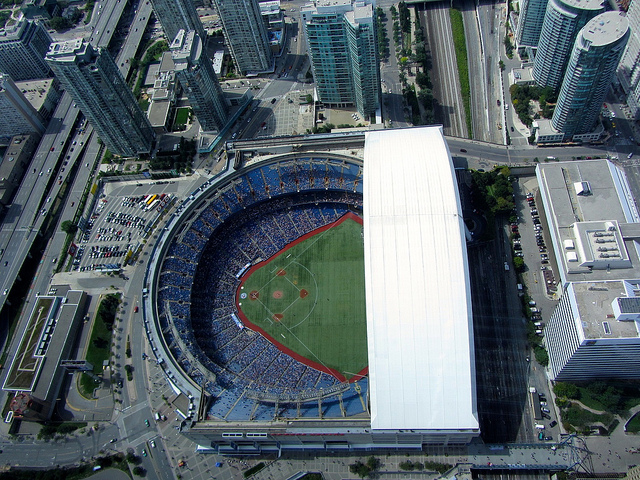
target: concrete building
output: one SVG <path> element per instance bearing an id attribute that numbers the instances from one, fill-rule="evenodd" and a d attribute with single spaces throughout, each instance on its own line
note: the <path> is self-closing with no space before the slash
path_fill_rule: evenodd
<path id="1" fill-rule="evenodd" d="M 219 130 L 225 125 L 228 118 L 228 105 L 214 71 L 212 63 L 205 55 L 202 41 L 194 31 L 180 30 L 171 45 L 172 58 L 174 63 L 176 76 L 180 85 L 187 97 L 203 131 L 214 131 Z"/>
<path id="2" fill-rule="evenodd" d="M 578 33 L 587 22 L 597 15 L 604 12 L 604 0 L 549 0 L 543 23 L 533 69 L 533 77 L 538 85 L 556 90 L 561 86 L 564 74 Z"/>
<path id="3" fill-rule="evenodd" d="M 624 171 L 607 160 L 585 161 L 538 164 L 536 172 L 551 244 L 562 296 L 558 305 L 551 315 L 544 330 L 545 343 L 549 354 L 549 371 L 551 378 L 560 381 L 582 381 L 594 378 L 640 378 L 640 219 Z"/>
<path id="4" fill-rule="evenodd" d="M 629 23 L 626 16 L 614 11 L 601 14 L 589 21 L 578 34 L 564 77 L 557 104 L 552 117 L 552 124 L 555 129 L 563 133 L 566 140 L 575 136 L 591 132 L 596 127 L 603 102 L 609 90 L 619 62 L 630 35 Z"/>
<path id="5" fill-rule="evenodd" d="M 518 19 L 518 23 L 516 33 L 516 43 L 518 48 L 523 50 L 528 47 L 537 48 L 547 7 L 548 0 L 520 0 L 520 11 Z"/>
<path id="6" fill-rule="evenodd" d="M 30 164 L 41 137 L 39 134 L 13 136 L 10 140 L 0 166 L 0 204 L 5 205 L 10 204 L 16 190 L 20 185 L 25 174 Z"/>
<path id="7" fill-rule="evenodd" d="M 640 117 L 640 0 L 632 0 L 627 13 L 627 17 L 632 34 L 630 35 L 628 43 L 618 68 L 617 75 L 621 86 L 627 95 L 627 103 L 632 112 L 632 114 L 636 119 Z"/>
<path id="8" fill-rule="evenodd" d="M 0 111 L 2 111 L 0 118 L 0 136 L 3 137 L 24 134 L 36 133 L 41 134 L 45 131 L 46 125 L 44 120 L 38 112 L 25 97 L 8 74 L 0 74 Z"/>
<path id="9" fill-rule="evenodd" d="M 354 2 L 350 0 L 321 0 L 301 8 L 301 13 L 304 31 L 318 96 L 321 102 L 331 106 L 344 107 L 353 105 L 364 118 L 373 118 L 379 104 L 380 84 L 373 4 L 367 0 Z"/>
<path id="10" fill-rule="evenodd" d="M 9 75 L 15 81 L 44 78 L 50 75 L 51 69 L 44 59 L 52 40 L 44 26 L 39 22 L 22 20 L 11 27 L 0 30 L 0 71 Z"/>
<path id="11" fill-rule="evenodd" d="M 106 49 L 96 49 L 81 39 L 76 39 L 52 44 L 46 58 L 56 76 L 75 101 L 82 112 L 89 120 L 108 149 L 114 154 L 130 157 L 150 152 L 155 135 L 148 119 L 139 106 L 124 78 Z"/>
<path id="12" fill-rule="evenodd" d="M 171 57 L 171 52 L 164 52 L 162 56 L 161 61 L 157 69 L 154 69 L 153 76 L 153 92 L 150 97 L 151 102 L 147 111 L 147 115 L 153 128 L 156 133 L 164 133 L 168 130 L 176 99 L 178 87 L 176 81 L 175 66 Z M 152 73 L 150 68 L 148 74 Z"/>
<path id="13" fill-rule="evenodd" d="M 254 75 L 267 72 L 274 72 L 274 59 L 269 40 L 269 36 L 257 0 L 213 0 L 223 27 L 224 35 L 237 71 L 241 75 Z"/>
<path id="14" fill-rule="evenodd" d="M 181 29 L 186 30 L 195 30 L 202 40 L 206 40 L 207 36 L 196 10 L 195 3 L 191 0 L 151 0 L 154 12 L 163 29 L 168 42 L 171 43 Z"/>
<path id="15" fill-rule="evenodd" d="M 283 10 L 280 7 L 280 0 L 268 0 L 259 2 L 259 6 L 263 20 L 267 29 L 268 36 L 272 51 L 276 55 L 280 54 L 284 45 L 285 35 L 285 28 L 286 24 Z"/>

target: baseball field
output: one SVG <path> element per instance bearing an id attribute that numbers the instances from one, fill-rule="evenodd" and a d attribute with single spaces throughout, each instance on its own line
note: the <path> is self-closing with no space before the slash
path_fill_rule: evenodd
<path id="1" fill-rule="evenodd" d="M 368 367 L 364 286 L 364 257 L 361 219 L 353 214 L 347 214 L 338 221 L 302 237 L 265 262 L 255 265 L 244 276 L 237 297 L 240 316 L 246 326 L 260 332 L 280 348 L 299 360 L 348 380 Z"/>

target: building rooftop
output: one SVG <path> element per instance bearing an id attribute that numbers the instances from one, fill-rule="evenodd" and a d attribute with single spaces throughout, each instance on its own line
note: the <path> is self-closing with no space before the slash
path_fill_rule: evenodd
<path id="1" fill-rule="evenodd" d="M 637 241 L 640 230 L 638 226 L 639 216 L 623 171 L 606 159 L 540 164 L 537 168 L 538 183 L 543 192 L 544 212 L 549 225 L 557 263 L 563 283 L 574 281 L 589 281 L 640 278 L 640 246 Z"/>
<path id="2" fill-rule="evenodd" d="M 367 132 L 365 138 L 363 193 L 366 309 L 372 429 L 385 430 L 408 429 L 434 431 L 471 431 L 479 429 L 476 401 L 473 333 L 469 274 L 463 218 L 451 156 L 440 126 Z M 391 158 L 402 159 L 403 169 L 388 169 L 388 163 Z"/>
<path id="3" fill-rule="evenodd" d="M 581 31 L 585 40 L 594 46 L 602 46 L 614 43 L 627 34 L 629 27 L 629 22 L 626 16 L 622 12 L 610 11 L 601 14 L 590 20 Z"/>
<path id="4" fill-rule="evenodd" d="M 150 122 L 153 127 L 162 127 L 166 125 L 169 111 L 171 106 L 171 101 L 167 99 L 166 100 L 155 100 L 150 104 L 148 112 L 148 117 Z"/>
<path id="5" fill-rule="evenodd" d="M 76 55 L 80 55 L 86 52 L 87 49 L 90 45 L 84 42 L 84 38 L 78 38 L 60 42 L 55 42 L 51 44 L 47 53 L 47 58 L 54 58 L 57 60 L 62 60 L 66 57 L 73 59 Z"/>
<path id="6" fill-rule="evenodd" d="M 604 0 L 557 0 L 559 4 L 564 5 L 572 9 L 589 10 L 604 10 Z"/>
<path id="7" fill-rule="evenodd" d="M 47 94 L 52 87 L 54 82 L 53 77 L 48 79 L 20 81 L 15 83 L 18 88 L 36 110 L 39 111 L 47 98 Z"/>
<path id="8" fill-rule="evenodd" d="M 589 340 L 602 339 L 633 338 L 639 338 L 638 325 L 636 321 L 617 321 L 611 304 L 618 298 L 630 307 L 640 307 L 640 298 L 627 296 L 632 285 L 627 282 L 619 281 L 606 281 L 604 282 L 588 282 L 574 283 L 569 287 L 573 290 L 579 314 L 579 319 L 585 339 Z"/>

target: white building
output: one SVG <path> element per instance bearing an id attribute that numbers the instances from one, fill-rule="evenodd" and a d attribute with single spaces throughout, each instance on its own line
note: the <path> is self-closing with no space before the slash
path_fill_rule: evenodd
<path id="1" fill-rule="evenodd" d="M 536 172 L 562 290 L 560 303 L 552 314 L 544 331 L 550 359 L 550 375 L 557 380 L 586 380 L 592 378 L 640 378 L 640 300 L 640 250 L 640 219 L 624 171 L 607 160 L 586 161 L 539 164 Z"/>

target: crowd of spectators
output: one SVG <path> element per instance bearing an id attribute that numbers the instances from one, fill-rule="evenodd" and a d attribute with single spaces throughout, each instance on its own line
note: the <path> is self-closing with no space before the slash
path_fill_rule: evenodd
<path id="1" fill-rule="evenodd" d="M 362 208 L 361 186 L 362 170 L 361 165 L 315 158 L 302 158 L 263 166 L 246 172 L 213 193 L 205 203 L 173 239 L 167 250 L 158 282 L 158 308 L 160 323 L 170 350 L 186 372 L 214 398 L 208 413 L 212 417 L 230 419 L 268 419 L 278 416 L 289 416 L 300 409 L 299 405 L 280 405 L 278 412 L 274 412 L 273 405 L 257 407 L 249 392 L 260 392 L 275 396 L 318 391 L 336 386 L 340 381 L 329 374 L 305 365 L 282 352 L 261 335 L 248 329 L 239 329 L 231 317 L 235 310 L 235 294 L 240 280 L 236 276 L 247 264 L 267 259 L 304 234 L 336 221 L 349 211 L 360 212 Z M 363 411 L 362 402 L 346 402 L 350 398 L 358 398 L 367 387 L 367 379 L 359 382 L 359 393 L 351 386 L 342 396 L 346 406 L 361 404 L 358 414 Z M 319 408 L 316 401 L 304 407 L 300 415 L 310 415 Z M 203 373 L 199 367 L 188 359 L 185 350 L 210 374 Z M 332 402 L 328 401 L 323 416 L 333 413 Z"/>

